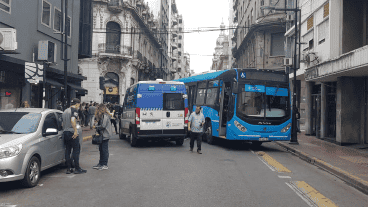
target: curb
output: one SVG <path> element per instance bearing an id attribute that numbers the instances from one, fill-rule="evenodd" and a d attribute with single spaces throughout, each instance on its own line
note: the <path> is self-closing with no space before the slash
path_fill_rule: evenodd
<path id="1" fill-rule="evenodd" d="M 92 138 L 92 136 L 85 136 L 87 137 L 83 137 L 83 142 L 86 141 L 93 139 Z"/>
<path id="2" fill-rule="evenodd" d="M 275 143 L 284 148 L 289 152 L 290 152 L 294 155 L 318 167 L 319 167 L 332 174 L 344 181 L 358 190 L 368 195 L 368 181 L 366 181 L 345 171 L 326 162 L 322 160 L 309 155 L 309 154 L 303 152 L 287 145 L 287 144 L 276 141 Z"/>

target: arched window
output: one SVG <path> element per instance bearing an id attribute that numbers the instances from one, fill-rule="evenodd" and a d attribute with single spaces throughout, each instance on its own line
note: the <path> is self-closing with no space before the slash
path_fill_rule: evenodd
<path id="1" fill-rule="evenodd" d="M 106 26 L 106 52 L 109 53 L 120 53 L 120 45 L 121 29 L 119 24 L 115 22 L 108 22 Z"/>

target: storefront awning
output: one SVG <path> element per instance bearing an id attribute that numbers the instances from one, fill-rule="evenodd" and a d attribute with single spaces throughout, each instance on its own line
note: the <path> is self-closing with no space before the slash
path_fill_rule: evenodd
<path id="1" fill-rule="evenodd" d="M 60 83 L 56 81 L 50 79 L 46 79 L 46 83 L 52 85 L 56 87 L 63 87 L 63 84 Z"/>
<path id="2" fill-rule="evenodd" d="M 83 93 L 87 94 L 88 90 L 83 88 L 80 86 L 74 84 L 68 83 L 69 86 L 75 90 L 77 90 L 77 93 Z"/>

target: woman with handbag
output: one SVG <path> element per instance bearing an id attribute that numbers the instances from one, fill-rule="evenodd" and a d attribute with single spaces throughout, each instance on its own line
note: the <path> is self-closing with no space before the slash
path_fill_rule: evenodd
<path id="1" fill-rule="evenodd" d="M 109 139 L 111 138 L 112 134 L 112 129 L 110 120 L 111 118 L 109 114 L 105 105 L 104 104 L 100 104 L 97 108 L 95 115 L 97 122 L 97 126 L 94 126 L 99 133 L 102 137 L 102 142 L 103 143 L 99 144 L 100 158 L 99 163 L 95 166 L 93 166 L 93 169 L 103 170 L 107 170 L 108 168 L 107 164 L 108 164 L 109 153 L 108 146 Z"/>

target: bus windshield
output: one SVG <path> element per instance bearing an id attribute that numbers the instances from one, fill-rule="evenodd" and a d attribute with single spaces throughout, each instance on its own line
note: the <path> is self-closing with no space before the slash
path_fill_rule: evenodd
<path id="1" fill-rule="evenodd" d="M 268 87 L 261 85 L 249 85 L 245 84 L 241 89 L 241 93 L 238 94 L 237 112 L 241 115 L 250 118 L 254 117 L 259 118 L 263 117 L 267 119 L 281 119 L 289 115 L 288 108 L 288 92 L 287 88 L 273 87 Z"/>

